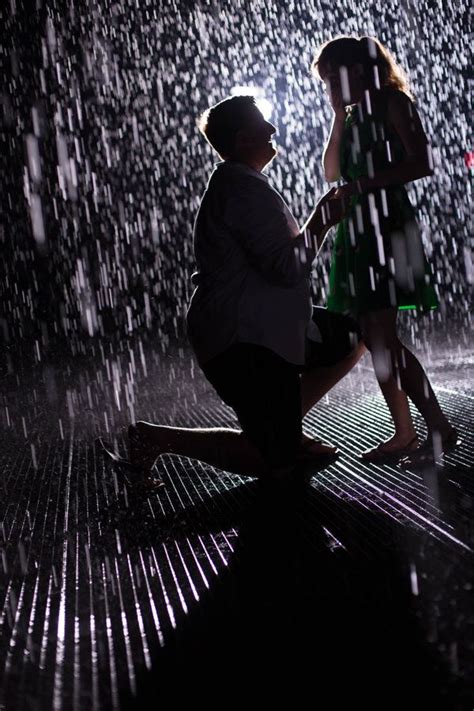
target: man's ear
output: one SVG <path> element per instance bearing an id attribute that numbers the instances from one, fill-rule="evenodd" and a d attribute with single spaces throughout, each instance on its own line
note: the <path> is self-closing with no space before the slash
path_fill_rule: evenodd
<path id="1" fill-rule="evenodd" d="M 362 63 L 356 63 L 353 68 L 353 71 L 356 77 L 360 79 L 364 76 L 364 67 Z"/>
<path id="2" fill-rule="evenodd" d="M 244 128 L 243 129 L 239 129 L 235 135 L 235 146 L 236 150 L 251 145 L 253 140 L 248 130 Z"/>

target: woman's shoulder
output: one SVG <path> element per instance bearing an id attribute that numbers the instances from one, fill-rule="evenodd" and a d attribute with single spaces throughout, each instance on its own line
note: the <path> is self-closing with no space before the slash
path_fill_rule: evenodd
<path id="1" fill-rule="evenodd" d="M 385 124 L 389 133 L 396 134 L 402 139 L 406 151 L 409 142 L 411 153 L 417 150 L 416 143 L 419 148 L 428 142 L 417 107 L 411 97 L 402 91 L 395 89 L 390 89 L 386 103 Z"/>
<path id="2" fill-rule="evenodd" d="M 386 87 L 382 90 L 383 92 L 383 99 L 387 106 L 392 106 L 396 108 L 405 108 L 414 105 L 414 100 L 407 94 L 403 91 L 394 87 Z"/>
<path id="3" fill-rule="evenodd" d="M 401 121 L 410 121 L 416 113 L 414 102 L 406 93 L 394 87 L 384 87 L 380 92 L 374 113 L 387 125 L 389 129 L 397 124 Z"/>

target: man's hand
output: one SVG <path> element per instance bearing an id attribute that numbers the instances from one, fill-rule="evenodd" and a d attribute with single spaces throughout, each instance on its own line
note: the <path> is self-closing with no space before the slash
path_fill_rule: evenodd
<path id="1" fill-rule="evenodd" d="M 331 188 L 319 201 L 316 207 L 315 213 L 320 215 L 324 227 L 328 229 L 341 221 L 347 211 L 348 205 L 348 200 L 339 194 L 339 188 Z"/>
<path id="2" fill-rule="evenodd" d="M 347 201 L 342 200 L 337 198 L 337 188 L 331 188 L 319 201 L 317 205 L 304 227 L 302 231 L 309 231 L 315 239 L 316 243 L 316 249 L 319 250 L 330 227 L 341 221 L 345 214 L 348 206 Z"/>

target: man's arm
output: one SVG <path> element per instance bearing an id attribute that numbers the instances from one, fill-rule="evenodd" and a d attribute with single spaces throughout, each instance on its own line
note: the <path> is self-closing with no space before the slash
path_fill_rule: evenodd
<path id="1" fill-rule="evenodd" d="M 328 229 L 334 224 L 334 212 L 326 207 L 330 195 L 334 194 L 335 188 L 319 202 L 300 234 L 294 237 L 288 224 L 281 198 L 274 191 L 251 184 L 244 192 L 239 191 L 229 201 L 226 212 L 226 222 L 247 254 L 249 261 L 269 282 L 288 287 L 294 286 L 310 274 L 312 263 Z"/>
<path id="2" fill-rule="evenodd" d="M 309 275 L 316 250 L 311 244 L 306 245 L 304 235 L 294 236 L 288 223 L 283 202 L 278 194 L 265 184 L 258 180 L 252 180 L 243 185 L 239 185 L 232 196 L 226 203 L 225 220 L 230 230 L 246 254 L 249 263 L 271 283 L 282 286 L 292 287 Z"/>

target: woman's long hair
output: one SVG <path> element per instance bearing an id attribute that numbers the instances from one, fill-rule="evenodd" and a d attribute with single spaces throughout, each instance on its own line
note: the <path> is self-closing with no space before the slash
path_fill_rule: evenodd
<path id="1" fill-rule="evenodd" d="M 375 37 L 365 36 L 359 38 L 351 36 L 340 36 L 325 43 L 320 47 L 311 66 L 314 73 L 321 77 L 329 67 L 337 69 L 342 66 L 350 67 L 360 62 L 363 66 L 365 75 L 370 78 L 378 89 L 386 87 L 396 89 L 406 94 L 410 99 L 414 98 L 410 87 L 408 78 L 404 70 L 399 66 L 390 52 Z"/>

